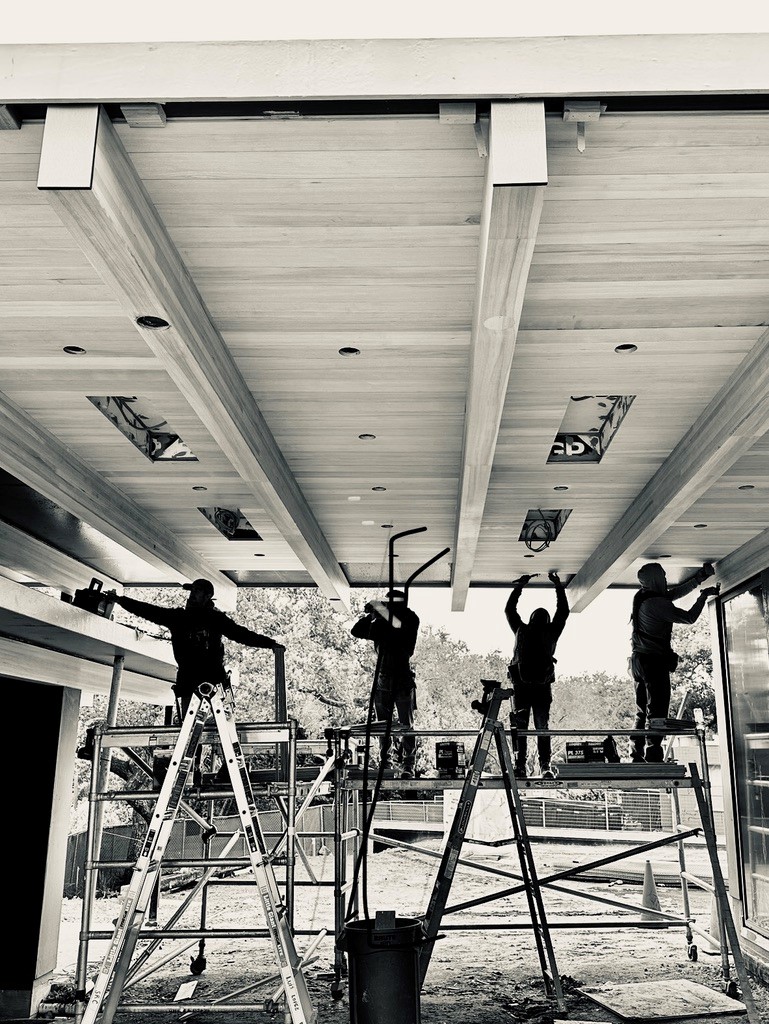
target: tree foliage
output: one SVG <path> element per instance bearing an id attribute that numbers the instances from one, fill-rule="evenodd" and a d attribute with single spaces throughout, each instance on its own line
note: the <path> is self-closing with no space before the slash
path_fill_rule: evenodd
<path id="1" fill-rule="evenodd" d="M 694 708 L 702 708 L 706 726 L 714 733 L 717 728 L 717 720 L 714 687 L 711 636 L 708 617 L 704 614 L 692 625 L 674 626 L 672 645 L 679 655 L 679 664 L 672 678 L 673 692 L 671 703 L 671 715 L 676 714 L 685 695 L 686 701 L 682 717 L 692 721 Z"/>
<path id="2" fill-rule="evenodd" d="M 365 722 L 376 662 L 372 644 L 352 637 L 349 628 L 375 594 L 371 591 L 357 591 L 352 595 L 353 618 L 345 618 L 316 589 L 243 589 L 238 592 L 237 609 L 231 616 L 239 623 L 284 643 L 288 711 L 309 737 L 321 739 L 326 728 Z M 480 679 L 493 679 L 507 685 L 507 658 L 497 651 L 484 656 L 471 652 L 465 643 L 422 623 L 413 660 L 417 683 L 417 730 L 465 729 L 474 734 L 481 720 L 471 708 L 471 702 L 481 696 Z M 631 728 L 635 706 L 632 680 L 600 672 L 556 678 L 550 724 L 553 729 Z M 275 712 L 274 657 L 271 651 L 243 646 L 225 639 L 226 661 L 234 671 L 237 720 L 244 722 L 273 721 Z M 715 723 L 710 642 L 706 617 L 693 626 L 677 627 L 672 641 L 681 658 L 675 677 L 671 714 L 676 712 L 684 689 L 688 689 L 687 718 L 695 706 L 704 708 L 707 723 Z M 118 710 L 118 724 L 156 725 L 165 722 L 164 708 L 121 700 Z M 187 594 L 172 587 L 132 591 L 139 599 L 166 606 L 182 606 Z M 115 619 L 155 636 L 168 637 L 165 629 L 116 607 Z M 88 724 L 106 716 L 106 698 L 95 697 L 93 706 L 81 710 L 81 744 Z M 135 786 L 142 774 L 134 764 L 120 762 L 115 785 Z M 417 764 L 421 771 L 434 767 L 434 738 L 421 741 Z M 78 760 L 76 785 L 79 799 L 87 795 L 90 763 Z M 130 821 L 131 805 L 117 805 L 110 820 Z M 563 756 L 566 739 L 554 740 L 554 756 Z M 466 751 L 471 751 L 472 736 L 466 738 Z M 142 818 L 146 809 L 137 806 L 136 813 Z M 85 817 L 81 802 L 77 820 Z M 174 698 L 169 686 L 169 706 Z"/>

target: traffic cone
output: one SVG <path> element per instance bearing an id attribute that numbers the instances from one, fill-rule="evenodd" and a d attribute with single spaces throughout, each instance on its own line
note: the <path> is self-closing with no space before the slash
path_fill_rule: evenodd
<path id="1" fill-rule="evenodd" d="M 656 885 L 650 860 L 646 860 L 645 865 L 642 898 L 642 906 L 650 910 L 661 911 L 661 908 L 657 892 Z M 642 918 L 648 920 L 660 920 L 653 914 L 642 914 Z"/>

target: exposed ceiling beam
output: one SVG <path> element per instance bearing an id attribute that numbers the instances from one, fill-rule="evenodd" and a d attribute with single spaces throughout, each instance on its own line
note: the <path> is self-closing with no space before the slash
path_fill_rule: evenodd
<path id="1" fill-rule="evenodd" d="M 522 305 L 542 208 L 547 172 L 544 105 L 540 102 L 510 102 L 491 105 L 487 167 L 481 223 L 477 285 L 472 334 L 452 572 L 452 610 L 464 610 L 471 577 L 513 357 Z"/>
<path id="2" fill-rule="evenodd" d="M 170 575 L 191 579 L 202 577 L 210 579 L 221 597 L 234 596 L 237 588 L 229 579 L 218 572 L 162 522 L 150 514 L 42 427 L 6 395 L 0 392 L 0 466 L 22 481 L 139 557 Z"/>
<path id="3" fill-rule="evenodd" d="M 39 539 L 4 521 L 0 530 L 0 564 L 34 580 L 38 583 L 70 593 L 88 585 L 89 579 L 95 575 L 102 580 L 104 589 L 123 593 L 122 584 Z"/>
<path id="4" fill-rule="evenodd" d="M 325 595 L 348 605 L 350 586 L 221 336 L 215 328 L 190 275 L 149 198 L 106 113 L 99 107 L 50 107 L 47 114 L 37 183 L 134 324 L 142 316 L 161 318 L 171 326 L 161 330 L 138 328 L 149 346 L 297 556 Z"/>
<path id="5" fill-rule="evenodd" d="M 769 430 L 769 331 L 766 331 L 653 476 L 644 487 L 596 550 L 588 558 L 569 584 L 570 603 L 573 611 L 582 611 L 666 530 L 675 524 L 690 506 Z"/>
<path id="6" fill-rule="evenodd" d="M 112 666 L 115 655 L 122 654 L 125 658 L 125 670 L 162 681 L 164 686 L 156 688 L 158 694 L 164 691 L 165 703 L 170 695 L 166 686 L 176 678 L 176 664 L 170 643 L 152 638 L 130 627 L 64 602 L 31 588 L 0 577 L 0 636 L 27 644 L 31 658 L 34 647 L 47 648 L 106 666 Z M 77 682 L 63 677 L 57 681 L 62 685 L 78 686 Z M 0 671 L 8 674 L 8 667 L 2 663 Z"/>
<path id="7" fill-rule="evenodd" d="M 0 663 L 2 667 L 0 678 L 23 679 L 78 689 L 88 692 L 110 695 L 113 668 L 84 658 L 10 639 L 0 636 Z M 169 703 L 171 692 L 169 682 L 138 673 L 124 670 L 121 679 L 121 698 L 164 706 Z"/>
<path id="8" fill-rule="evenodd" d="M 727 590 L 740 584 L 757 574 L 757 571 L 769 564 L 769 529 L 763 531 L 717 562 L 717 580 L 723 591 Z"/>
<path id="9" fill-rule="evenodd" d="M 291 40 L 0 45 L 0 101 L 7 103 L 62 103 L 199 102 L 223 100 L 285 101 L 350 99 L 421 98 L 462 101 L 519 98 L 742 94 L 769 92 L 768 33 L 758 32 L 496 38 Z"/>

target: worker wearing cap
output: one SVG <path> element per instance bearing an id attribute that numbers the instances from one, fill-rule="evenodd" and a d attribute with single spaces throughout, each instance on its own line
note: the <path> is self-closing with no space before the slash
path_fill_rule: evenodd
<path id="1" fill-rule="evenodd" d="M 226 681 L 222 637 L 247 646 L 276 650 L 285 650 L 277 641 L 239 625 L 214 606 L 214 587 L 209 580 L 201 578 L 182 586 L 190 592 L 185 608 L 167 608 L 116 594 L 113 600 L 129 612 L 165 627 L 170 631 L 172 647 L 177 664 L 176 682 L 172 688 L 181 706 L 181 715 L 185 714 L 192 696 L 198 686 L 205 682 L 217 685 Z"/>
<path id="2" fill-rule="evenodd" d="M 693 624 L 698 618 L 708 597 L 718 594 L 718 588 L 713 586 L 703 589 L 690 609 L 678 608 L 673 602 L 691 592 L 705 580 L 714 575 L 712 563 L 706 563 L 691 577 L 676 586 L 668 588 L 666 573 L 660 564 L 653 562 L 642 566 L 637 574 L 641 588 L 633 597 L 631 652 L 629 663 L 630 673 L 635 683 L 636 709 L 635 728 L 648 730 L 651 718 L 667 718 L 671 694 L 670 674 L 677 666 L 678 658 L 671 646 L 673 623 Z M 663 759 L 663 735 L 648 732 L 636 733 L 631 737 L 629 754 L 633 762 L 661 763 Z"/>
<path id="3" fill-rule="evenodd" d="M 352 626 L 352 636 L 373 641 L 378 656 L 377 671 L 374 686 L 374 703 L 378 720 L 388 720 L 396 709 L 400 726 L 407 731 L 413 731 L 416 706 L 416 690 L 415 675 L 409 662 L 415 650 L 420 618 L 407 606 L 405 592 L 391 589 L 385 600 L 367 603 L 362 617 Z M 402 778 L 414 778 L 416 758 L 416 736 L 402 736 L 400 748 Z M 393 770 L 391 736 L 380 736 L 380 755 L 384 770 Z"/>

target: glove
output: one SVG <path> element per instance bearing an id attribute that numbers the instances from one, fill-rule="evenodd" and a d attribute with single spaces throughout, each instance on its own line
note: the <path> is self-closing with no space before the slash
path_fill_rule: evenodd
<path id="1" fill-rule="evenodd" d="M 720 587 L 716 585 L 704 589 L 699 592 L 706 597 L 713 597 L 718 596 L 720 591 Z"/>
<path id="2" fill-rule="evenodd" d="M 531 579 L 533 579 L 536 574 L 522 574 L 517 580 L 513 581 L 513 586 L 524 586 L 529 583 Z"/>
<path id="3" fill-rule="evenodd" d="M 561 584 L 560 577 L 556 571 L 551 571 L 547 573 L 549 581 L 555 585 Z"/>
<path id="4" fill-rule="evenodd" d="M 709 562 L 705 562 L 699 574 L 701 579 L 704 580 L 715 574 L 714 566 Z"/>

